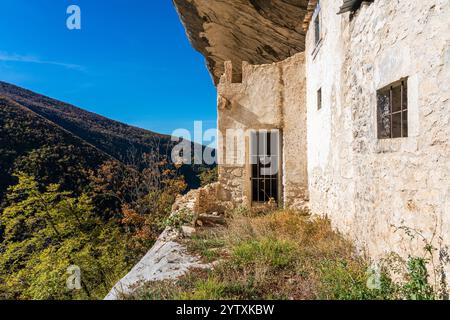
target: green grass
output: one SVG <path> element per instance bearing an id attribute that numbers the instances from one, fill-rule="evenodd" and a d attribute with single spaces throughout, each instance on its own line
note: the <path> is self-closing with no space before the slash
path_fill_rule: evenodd
<path id="1" fill-rule="evenodd" d="M 266 238 L 258 241 L 254 240 L 246 241 L 240 243 L 233 248 L 232 255 L 232 261 L 239 266 L 248 266 L 266 264 L 275 268 L 283 269 L 293 265 L 295 261 L 295 254 L 296 248 L 295 244 L 289 241 Z"/>
<path id="2" fill-rule="evenodd" d="M 224 240 L 214 235 L 208 235 L 208 237 L 204 234 L 200 235 L 195 235 L 185 243 L 190 251 L 198 254 L 202 257 L 204 262 L 210 263 L 220 258 L 221 254 L 222 254 L 222 250 L 225 244 Z"/>
<path id="3" fill-rule="evenodd" d="M 404 285 L 396 284 L 389 278 L 387 270 L 382 269 L 376 287 L 367 285 L 373 280 L 373 274 L 369 272 L 369 262 L 355 254 L 355 248 L 347 241 L 332 229 L 328 220 L 319 218 L 314 219 L 302 213 L 291 211 L 278 211 L 262 216 L 254 216 L 240 213 L 229 220 L 227 228 L 207 229 L 201 231 L 186 243 L 191 252 L 201 255 L 206 262 L 217 261 L 213 270 L 195 270 L 175 281 L 149 283 L 127 298 L 134 299 L 177 299 L 200 300 L 241 299 L 245 300 L 262 299 L 326 299 L 349 300 L 384 299 L 426 299 L 435 297 L 431 288 L 428 284 L 428 275 L 423 261 L 409 262 Z"/>

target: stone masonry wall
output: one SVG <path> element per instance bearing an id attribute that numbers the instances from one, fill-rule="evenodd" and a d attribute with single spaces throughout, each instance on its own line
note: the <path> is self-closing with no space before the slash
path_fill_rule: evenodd
<path id="1" fill-rule="evenodd" d="M 321 0 L 323 30 L 320 48 L 315 48 L 312 27 L 308 30 L 306 52 L 308 132 L 308 168 L 311 208 L 313 212 L 329 215 L 335 227 L 355 240 L 359 248 L 377 259 L 392 251 L 404 255 L 420 253 L 424 243 L 420 238 L 411 240 L 399 227 L 413 228 L 439 248 L 443 249 L 450 244 L 450 34 L 450 3 L 446 0 L 376 0 L 372 5 L 363 5 L 351 20 L 349 14 L 337 15 L 340 2 L 328 0 Z M 378 140 L 377 135 L 376 90 L 408 76 L 408 138 Z M 321 111 L 317 110 L 316 92 L 322 86 L 323 104 Z"/>
<path id="2" fill-rule="evenodd" d="M 282 159 L 280 188 L 283 196 L 282 201 L 288 205 L 294 205 L 301 198 L 307 195 L 306 122 L 305 94 L 306 88 L 304 62 L 304 55 L 301 53 L 279 63 L 253 66 L 246 63 L 242 64 L 242 83 L 232 83 L 233 66 L 226 62 L 225 71 L 218 86 L 218 128 L 224 138 L 220 140 L 218 144 L 220 195 L 220 200 L 231 201 L 248 206 L 251 204 L 250 177 L 250 168 L 248 156 L 249 144 L 249 130 L 272 129 L 279 129 L 282 135 L 283 153 Z M 226 135 L 227 130 L 235 130 L 235 136 Z"/>

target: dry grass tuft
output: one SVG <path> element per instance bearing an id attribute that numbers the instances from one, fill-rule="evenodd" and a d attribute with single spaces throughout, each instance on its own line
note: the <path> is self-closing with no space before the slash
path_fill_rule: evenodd
<path id="1" fill-rule="evenodd" d="M 369 290 L 366 284 L 368 277 L 367 272 L 367 263 L 356 255 L 352 245 L 332 229 L 329 220 L 322 218 L 309 216 L 303 212 L 288 210 L 280 210 L 269 214 L 255 216 L 252 212 L 241 211 L 230 217 L 227 228 L 206 229 L 187 242 L 189 249 L 203 256 L 206 261 L 220 261 L 212 271 L 194 271 L 175 282 L 152 283 L 137 292 L 132 298 L 153 299 L 366 299 L 380 299 L 388 297 L 389 290 Z"/>

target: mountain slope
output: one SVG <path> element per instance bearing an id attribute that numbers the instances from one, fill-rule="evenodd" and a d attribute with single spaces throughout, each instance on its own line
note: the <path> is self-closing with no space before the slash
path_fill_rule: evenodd
<path id="1" fill-rule="evenodd" d="M 122 161 L 126 161 L 126 155 L 130 148 L 135 148 L 141 151 L 148 151 L 155 146 L 155 143 L 159 143 L 166 147 L 170 140 L 170 136 L 159 134 L 124 124 L 84 110 L 66 103 L 2 82 L 0 82 L 0 94 L 9 98 L 49 120 L 95 146 L 109 155 Z"/>
<path id="2" fill-rule="evenodd" d="M 86 183 L 81 173 L 87 169 L 95 169 L 105 161 L 115 159 L 123 163 L 138 162 L 143 153 L 157 153 L 162 156 L 169 155 L 174 144 L 169 136 L 155 133 L 114 121 L 71 105 L 0 81 L 0 202 L 5 189 L 15 181 L 11 175 L 14 170 L 22 170 L 42 178 L 44 183 L 59 183 L 69 190 L 74 190 Z M 190 188 L 195 188 L 199 186 L 198 171 L 202 168 L 193 166 L 183 166 L 180 171 L 185 177 Z"/>

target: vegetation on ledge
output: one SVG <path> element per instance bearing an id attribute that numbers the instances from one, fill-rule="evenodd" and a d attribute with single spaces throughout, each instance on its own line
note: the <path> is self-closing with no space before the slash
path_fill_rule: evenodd
<path id="1" fill-rule="evenodd" d="M 277 211 L 261 216 L 253 216 L 246 211 L 240 210 L 229 222 L 228 226 L 199 230 L 195 236 L 185 241 L 189 250 L 201 255 L 206 262 L 216 261 L 214 270 L 193 270 L 187 275 L 175 281 L 149 282 L 139 289 L 132 295 L 124 298 L 149 300 L 160 299 L 243 299 L 247 300 L 260 299 L 434 299 L 439 297 L 429 283 L 425 258 L 412 258 L 407 262 L 402 262 L 405 270 L 401 271 L 405 281 L 403 284 L 394 283 L 388 275 L 392 273 L 393 259 L 377 272 L 371 270 L 369 262 L 356 254 L 355 248 L 339 234 L 333 231 L 328 220 L 320 218 L 312 218 L 305 213 L 292 211 Z"/>

